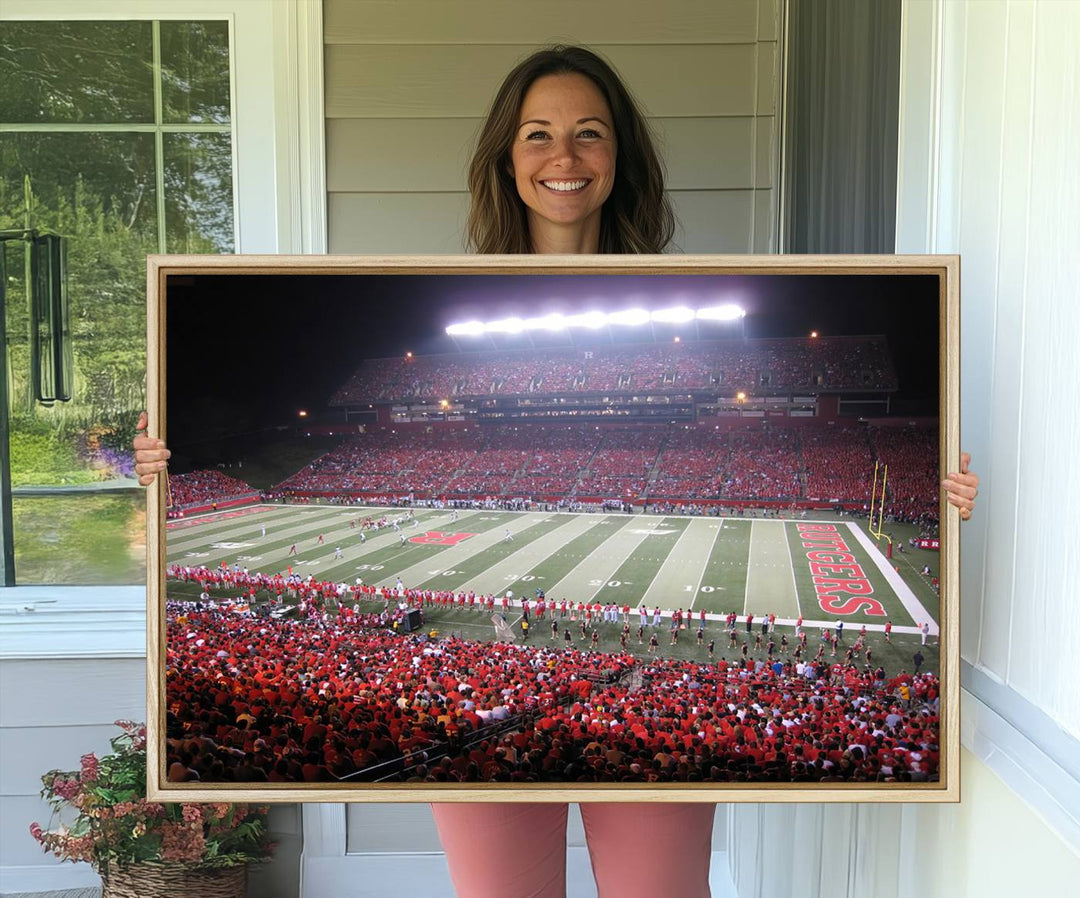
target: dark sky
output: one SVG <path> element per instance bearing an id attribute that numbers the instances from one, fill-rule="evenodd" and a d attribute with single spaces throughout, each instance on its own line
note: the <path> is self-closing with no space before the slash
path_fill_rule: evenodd
<path id="1" fill-rule="evenodd" d="M 279 424 L 294 424 L 300 407 L 320 415 L 331 395 L 363 359 L 495 347 L 484 338 L 460 338 L 457 345 L 443 333 L 447 325 L 465 320 L 631 308 L 698 307 L 733 302 L 747 310 L 744 329 L 746 337 L 803 336 L 815 328 L 824 335 L 886 334 L 899 374 L 902 398 L 937 400 L 938 295 L 935 277 L 908 275 L 721 276 L 687 275 L 618 276 L 606 275 L 241 275 L 171 276 L 167 290 L 167 390 L 170 443 L 193 430 L 241 433 Z M 729 325 L 689 325 L 648 325 L 637 333 L 666 342 L 678 334 L 685 340 L 736 335 Z M 580 330 L 576 341 L 611 342 L 605 330 L 593 339 Z M 503 337 L 501 347 L 519 346 L 528 347 L 529 339 Z M 619 334 L 619 343 L 633 338 L 628 328 Z M 566 345 L 566 336 L 545 339 Z"/>

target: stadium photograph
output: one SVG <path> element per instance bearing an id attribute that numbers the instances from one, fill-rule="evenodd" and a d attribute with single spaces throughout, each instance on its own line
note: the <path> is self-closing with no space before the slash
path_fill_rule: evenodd
<path id="1" fill-rule="evenodd" d="M 167 436 L 173 455 L 166 491 L 162 785 L 343 789 L 481 784 L 521 787 L 818 785 L 909 787 L 941 781 L 940 288 L 936 275 L 889 275 L 213 274 L 169 275 L 164 314 Z"/>

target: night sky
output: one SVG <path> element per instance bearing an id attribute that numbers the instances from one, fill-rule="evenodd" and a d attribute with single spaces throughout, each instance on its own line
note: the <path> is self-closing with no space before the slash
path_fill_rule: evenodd
<path id="1" fill-rule="evenodd" d="M 498 348 L 487 338 L 448 338 L 444 327 L 465 320 L 633 308 L 698 307 L 734 302 L 748 311 L 743 326 L 746 337 L 804 336 L 816 329 L 823 335 L 885 334 L 901 381 L 898 398 L 926 404 L 923 414 L 937 414 L 938 291 L 936 277 L 911 275 L 718 276 L 692 275 L 615 276 L 609 275 L 243 275 L 170 276 L 167 292 L 167 417 L 170 445 L 181 448 L 186 434 L 240 435 L 297 423 L 297 410 L 307 409 L 315 421 L 327 416 L 326 401 L 364 359 L 475 349 L 529 347 L 529 337 L 500 336 Z M 619 344 L 640 339 L 663 342 L 738 335 L 738 325 L 690 324 L 616 329 Z M 580 345 L 611 345 L 606 329 L 593 336 L 580 328 L 573 339 Z M 567 336 L 535 336 L 536 345 L 568 345 Z"/>

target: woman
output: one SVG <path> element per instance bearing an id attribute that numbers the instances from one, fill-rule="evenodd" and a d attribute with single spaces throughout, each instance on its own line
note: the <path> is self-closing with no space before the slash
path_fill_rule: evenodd
<path id="1" fill-rule="evenodd" d="M 468 224 L 469 247 L 480 253 L 660 253 L 669 245 L 675 222 L 663 188 L 663 175 L 644 117 L 614 71 L 592 52 L 574 46 L 538 51 L 516 67 L 500 87 L 484 125 L 467 178 L 472 200 Z M 554 898 L 565 895 L 566 803 L 440 803 L 432 808 L 456 890 L 460 898 Z M 580 807 L 600 898 L 663 895 L 698 898 L 709 895 L 708 875 L 715 804 L 585 803 Z M 146 437 L 136 437 L 136 469 L 142 484 L 150 484 L 169 456 L 163 442 Z M 968 456 L 963 455 L 962 470 L 942 482 L 950 501 L 969 517 L 977 489 L 977 477 L 967 472 Z"/>

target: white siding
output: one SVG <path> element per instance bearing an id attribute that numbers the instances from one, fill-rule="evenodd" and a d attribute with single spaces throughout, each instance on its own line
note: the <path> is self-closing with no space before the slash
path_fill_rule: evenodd
<path id="1" fill-rule="evenodd" d="M 942 5 L 941 111 L 936 142 L 937 165 L 924 174 L 925 157 L 918 146 L 907 146 L 900 178 L 939 185 L 922 209 L 902 185 L 899 218 L 900 251 L 958 252 L 962 257 L 962 440 L 984 482 L 978 513 L 964 532 L 962 560 L 962 657 L 1035 705 L 1075 738 L 1080 738 L 1080 692 L 1076 688 L 1072 647 L 1080 640 L 1080 616 L 1076 615 L 1075 586 L 1080 569 L 1077 527 L 1080 522 L 1080 476 L 1070 460 L 1080 439 L 1080 371 L 1073 342 L 1080 329 L 1080 261 L 1074 245 L 1080 230 L 1080 72 L 1075 51 L 1080 38 L 1080 4 L 1050 0 L 1020 3 L 982 1 Z M 929 220 L 934 226 L 921 242 L 918 223 Z M 924 3 L 909 3 L 918 15 L 927 13 Z"/>
<path id="2" fill-rule="evenodd" d="M 648 112 L 669 171 L 668 183 L 680 222 L 675 244 L 683 252 L 775 252 L 779 75 L 779 0 L 746 0 L 725 3 L 679 0 L 663 8 L 643 0 L 579 3 L 563 0 L 543 5 L 544 21 L 574 23 L 572 31 L 538 35 L 535 6 L 524 1 L 327 0 L 324 8 L 328 217 L 329 250 L 338 253 L 461 252 L 467 201 L 465 173 L 475 137 L 494 90 L 511 66 L 538 46 L 559 42 L 583 43 L 595 47 L 615 64 Z"/>
<path id="3" fill-rule="evenodd" d="M 1080 72 L 1080 5 L 1069 0 L 904 0 L 903 17 L 897 252 L 962 254 L 962 441 L 983 481 L 976 514 L 962 530 L 962 654 L 968 672 L 962 698 L 962 802 L 954 806 L 837 807 L 830 822 L 821 808 L 733 808 L 728 850 L 739 895 L 775 898 L 790 895 L 793 874 L 807 897 L 869 895 L 887 898 L 1075 893 L 1080 869 L 1080 695 L 1076 687 L 1074 648 L 1080 638 L 1075 592 L 1080 570 L 1080 483 L 1074 459 L 1080 439 L 1080 366 L 1073 342 L 1080 331 L 1080 261 L 1075 246 L 1080 230 Z"/>

